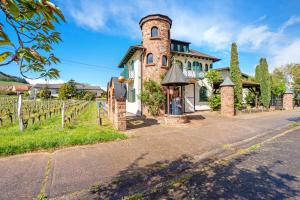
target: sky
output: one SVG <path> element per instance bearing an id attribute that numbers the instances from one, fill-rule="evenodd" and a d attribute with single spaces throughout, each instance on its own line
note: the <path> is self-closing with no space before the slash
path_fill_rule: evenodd
<path id="1" fill-rule="evenodd" d="M 172 20 L 171 38 L 191 42 L 191 48 L 217 57 L 222 60 L 215 63 L 214 68 L 229 66 L 230 62 L 230 47 L 232 42 L 236 42 L 238 46 L 240 68 L 242 72 L 254 75 L 255 67 L 261 57 L 265 57 L 268 62 L 270 71 L 279 66 L 290 63 L 300 63 L 300 0 L 253 0 L 249 1 L 243 0 L 191 0 L 187 1 L 181 0 L 57 0 L 53 1 L 60 7 L 68 22 L 57 25 L 57 29 L 62 35 L 63 42 L 54 46 L 54 54 L 61 59 L 61 63 L 56 66 L 60 71 L 60 78 L 49 82 L 57 83 L 73 79 L 79 82 L 95 85 L 99 85 L 104 88 L 110 77 L 119 75 L 121 71 L 117 66 L 130 45 L 141 44 L 141 33 L 138 23 L 143 16 L 156 13 L 168 15 Z M 3 72 L 19 76 L 18 67 L 14 64 L 0 68 Z M 36 80 L 31 82 L 42 82 L 45 80 Z"/>

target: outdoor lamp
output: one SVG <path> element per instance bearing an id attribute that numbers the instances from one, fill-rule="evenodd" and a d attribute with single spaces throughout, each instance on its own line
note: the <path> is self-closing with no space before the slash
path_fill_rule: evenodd
<path id="1" fill-rule="evenodd" d="M 118 78 L 118 82 L 122 84 L 123 83 L 127 80 L 126 79 L 124 76 L 119 76 Z"/>

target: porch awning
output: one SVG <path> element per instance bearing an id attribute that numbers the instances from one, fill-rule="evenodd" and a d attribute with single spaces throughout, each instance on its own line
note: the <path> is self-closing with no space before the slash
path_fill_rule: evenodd
<path id="1" fill-rule="evenodd" d="M 186 85 L 190 84 L 186 77 L 185 76 L 182 71 L 179 67 L 180 66 L 173 65 L 169 71 L 167 73 L 165 77 L 162 82 L 162 85 L 165 86 L 179 86 Z"/>

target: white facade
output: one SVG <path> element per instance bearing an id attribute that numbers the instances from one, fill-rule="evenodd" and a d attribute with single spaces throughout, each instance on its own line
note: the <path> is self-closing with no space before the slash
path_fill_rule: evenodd
<path id="1" fill-rule="evenodd" d="M 210 96 L 212 92 L 212 88 L 205 78 L 203 79 L 198 79 L 195 83 L 185 86 L 184 101 L 185 112 L 193 112 L 203 110 L 209 110 L 210 108 L 208 104 L 208 101 L 201 101 L 199 92 L 201 87 L 206 87 L 207 89 L 207 94 L 208 98 Z M 205 69 L 205 65 L 209 66 L 208 67 L 208 70 L 210 70 L 210 65 L 214 63 L 210 60 L 201 59 L 188 57 L 184 56 L 180 56 L 176 55 L 177 56 L 174 56 L 175 63 L 179 64 L 178 63 L 178 62 L 182 63 L 183 69 L 183 73 L 189 78 L 195 78 L 199 76 L 196 72 L 192 70 L 188 70 L 187 66 L 189 61 L 193 66 L 193 62 L 197 61 L 195 62 L 201 63 L 202 67 L 201 75 L 204 76 L 206 72 Z"/>
<path id="2" fill-rule="evenodd" d="M 130 92 L 130 90 L 136 89 L 135 90 L 135 94 L 134 101 L 129 101 L 128 97 L 126 100 L 126 111 L 133 114 L 138 115 L 138 116 L 141 115 L 141 102 L 140 98 L 141 92 L 141 53 L 142 52 L 138 51 L 134 53 L 134 54 L 131 58 L 127 63 L 129 74 L 129 78 L 127 82 L 127 91 Z"/>

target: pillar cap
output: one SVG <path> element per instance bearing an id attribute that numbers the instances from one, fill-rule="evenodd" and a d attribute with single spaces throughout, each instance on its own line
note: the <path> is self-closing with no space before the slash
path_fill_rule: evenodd
<path id="1" fill-rule="evenodd" d="M 223 82 L 223 83 L 220 84 L 220 87 L 228 86 L 232 86 L 233 87 L 235 85 L 231 80 L 229 76 L 227 76 Z"/>
<path id="2" fill-rule="evenodd" d="M 293 92 L 288 85 L 287 87 L 286 85 L 285 93 L 283 94 L 293 94 Z"/>

